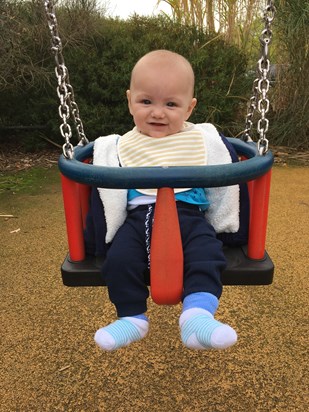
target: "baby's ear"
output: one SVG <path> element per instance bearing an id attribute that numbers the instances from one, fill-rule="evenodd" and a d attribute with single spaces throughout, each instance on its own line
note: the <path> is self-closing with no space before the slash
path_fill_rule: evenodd
<path id="1" fill-rule="evenodd" d="M 126 93 L 128 103 L 128 107 L 131 114 L 132 114 L 131 111 L 131 95 L 130 90 L 127 90 Z"/>
<path id="2" fill-rule="evenodd" d="M 196 98 L 192 98 L 191 105 L 190 104 L 191 108 L 191 111 L 194 109 L 197 103 L 197 99 Z"/>
<path id="3" fill-rule="evenodd" d="M 189 118 L 191 114 L 197 103 L 197 99 L 196 98 L 192 98 L 191 102 L 188 108 L 187 116 L 187 120 Z"/>

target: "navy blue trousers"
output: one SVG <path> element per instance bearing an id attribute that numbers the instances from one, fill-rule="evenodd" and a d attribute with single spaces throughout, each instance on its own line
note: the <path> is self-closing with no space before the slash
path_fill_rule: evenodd
<path id="1" fill-rule="evenodd" d="M 145 276 L 148 265 L 148 259 L 145 236 L 145 221 L 149 206 L 139 206 L 128 213 L 127 219 L 117 232 L 109 249 L 102 270 L 105 276 L 107 286 L 110 299 L 115 306 L 119 317 L 132 316 L 146 312 L 149 293 Z M 207 292 L 213 294 L 219 299 L 222 292 L 222 287 L 220 276 L 226 265 L 226 261 L 222 249 L 222 242 L 217 239 L 213 227 L 207 222 L 203 213 L 199 211 L 198 207 L 180 202 L 176 202 L 177 206 L 184 254 L 184 285 L 183 298 L 190 294 L 197 292 Z"/>

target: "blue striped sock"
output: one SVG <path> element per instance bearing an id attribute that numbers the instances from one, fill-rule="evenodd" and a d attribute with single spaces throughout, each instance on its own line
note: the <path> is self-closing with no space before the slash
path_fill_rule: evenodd
<path id="1" fill-rule="evenodd" d="M 192 309 L 185 310 L 180 317 L 179 322 L 181 333 L 181 338 L 185 346 L 191 349 L 207 349 L 211 348 L 218 349 L 225 349 L 235 344 L 237 340 L 237 334 L 230 326 L 222 323 L 214 319 L 211 313 L 203 309 L 197 308 L 190 308 Z"/>
<path id="2" fill-rule="evenodd" d="M 98 346 L 103 349 L 108 351 L 115 350 L 128 345 L 133 342 L 137 341 L 145 337 L 148 332 L 149 325 L 147 317 L 144 315 L 133 317 L 126 317 L 120 318 L 116 321 L 109 325 L 98 330 L 95 334 L 94 339 Z"/>

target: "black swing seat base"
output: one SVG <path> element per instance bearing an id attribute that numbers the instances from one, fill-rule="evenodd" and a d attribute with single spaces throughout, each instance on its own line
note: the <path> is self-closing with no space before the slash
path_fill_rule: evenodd
<path id="1" fill-rule="evenodd" d="M 223 285 L 268 285 L 272 283 L 274 270 L 274 264 L 266 251 L 263 259 L 259 260 L 253 260 L 247 257 L 245 245 L 240 247 L 224 247 L 224 251 L 227 261 L 227 266 L 223 273 L 221 278 Z M 85 260 L 77 262 L 71 261 L 68 253 L 61 267 L 62 278 L 64 286 L 70 286 L 74 287 L 81 286 L 106 286 L 104 275 L 101 274 L 101 270 L 103 259 L 93 256 L 86 256 Z"/>

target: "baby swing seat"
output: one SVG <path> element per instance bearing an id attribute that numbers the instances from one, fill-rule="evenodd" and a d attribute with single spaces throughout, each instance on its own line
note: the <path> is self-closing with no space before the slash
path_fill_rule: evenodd
<path id="1" fill-rule="evenodd" d="M 154 187 L 162 188 L 190 186 L 195 187 L 214 187 L 241 184 L 248 188 L 249 202 L 239 209 L 241 214 L 250 212 L 248 237 L 247 242 L 239 241 L 236 233 L 223 247 L 227 262 L 227 267 L 222 274 L 222 281 L 224 285 L 264 285 L 272 283 L 274 266 L 265 248 L 271 167 L 273 163 L 273 156 L 269 150 L 263 157 L 258 154 L 255 143 L 246 143 L 238 139 L 228 138 L 228 142 L 243 160 L 227 165 L 191 167 L 147 168 L 127 168 L 99 167 L 87 163 L 92 156 L 93 143 L 75 147 L 73 159 L 67 159 L 62 155 L 59 160 L 59 165 L 62 175 L 63 194 L 68 236 L 69 252 L 64 261 L 61 268 L 63 283 L 68 286 L 105 286 L 105 281 L 101 269 L 105 251 L 89 250 L 84 234 L 87 227 L 87 216 L 89 212 L 89 198 L 93 187 L 117 188 Z M 245 202 L 244 195 L 240 202 Z M 104 216 L 103 208 L 101 215 Z"/>

